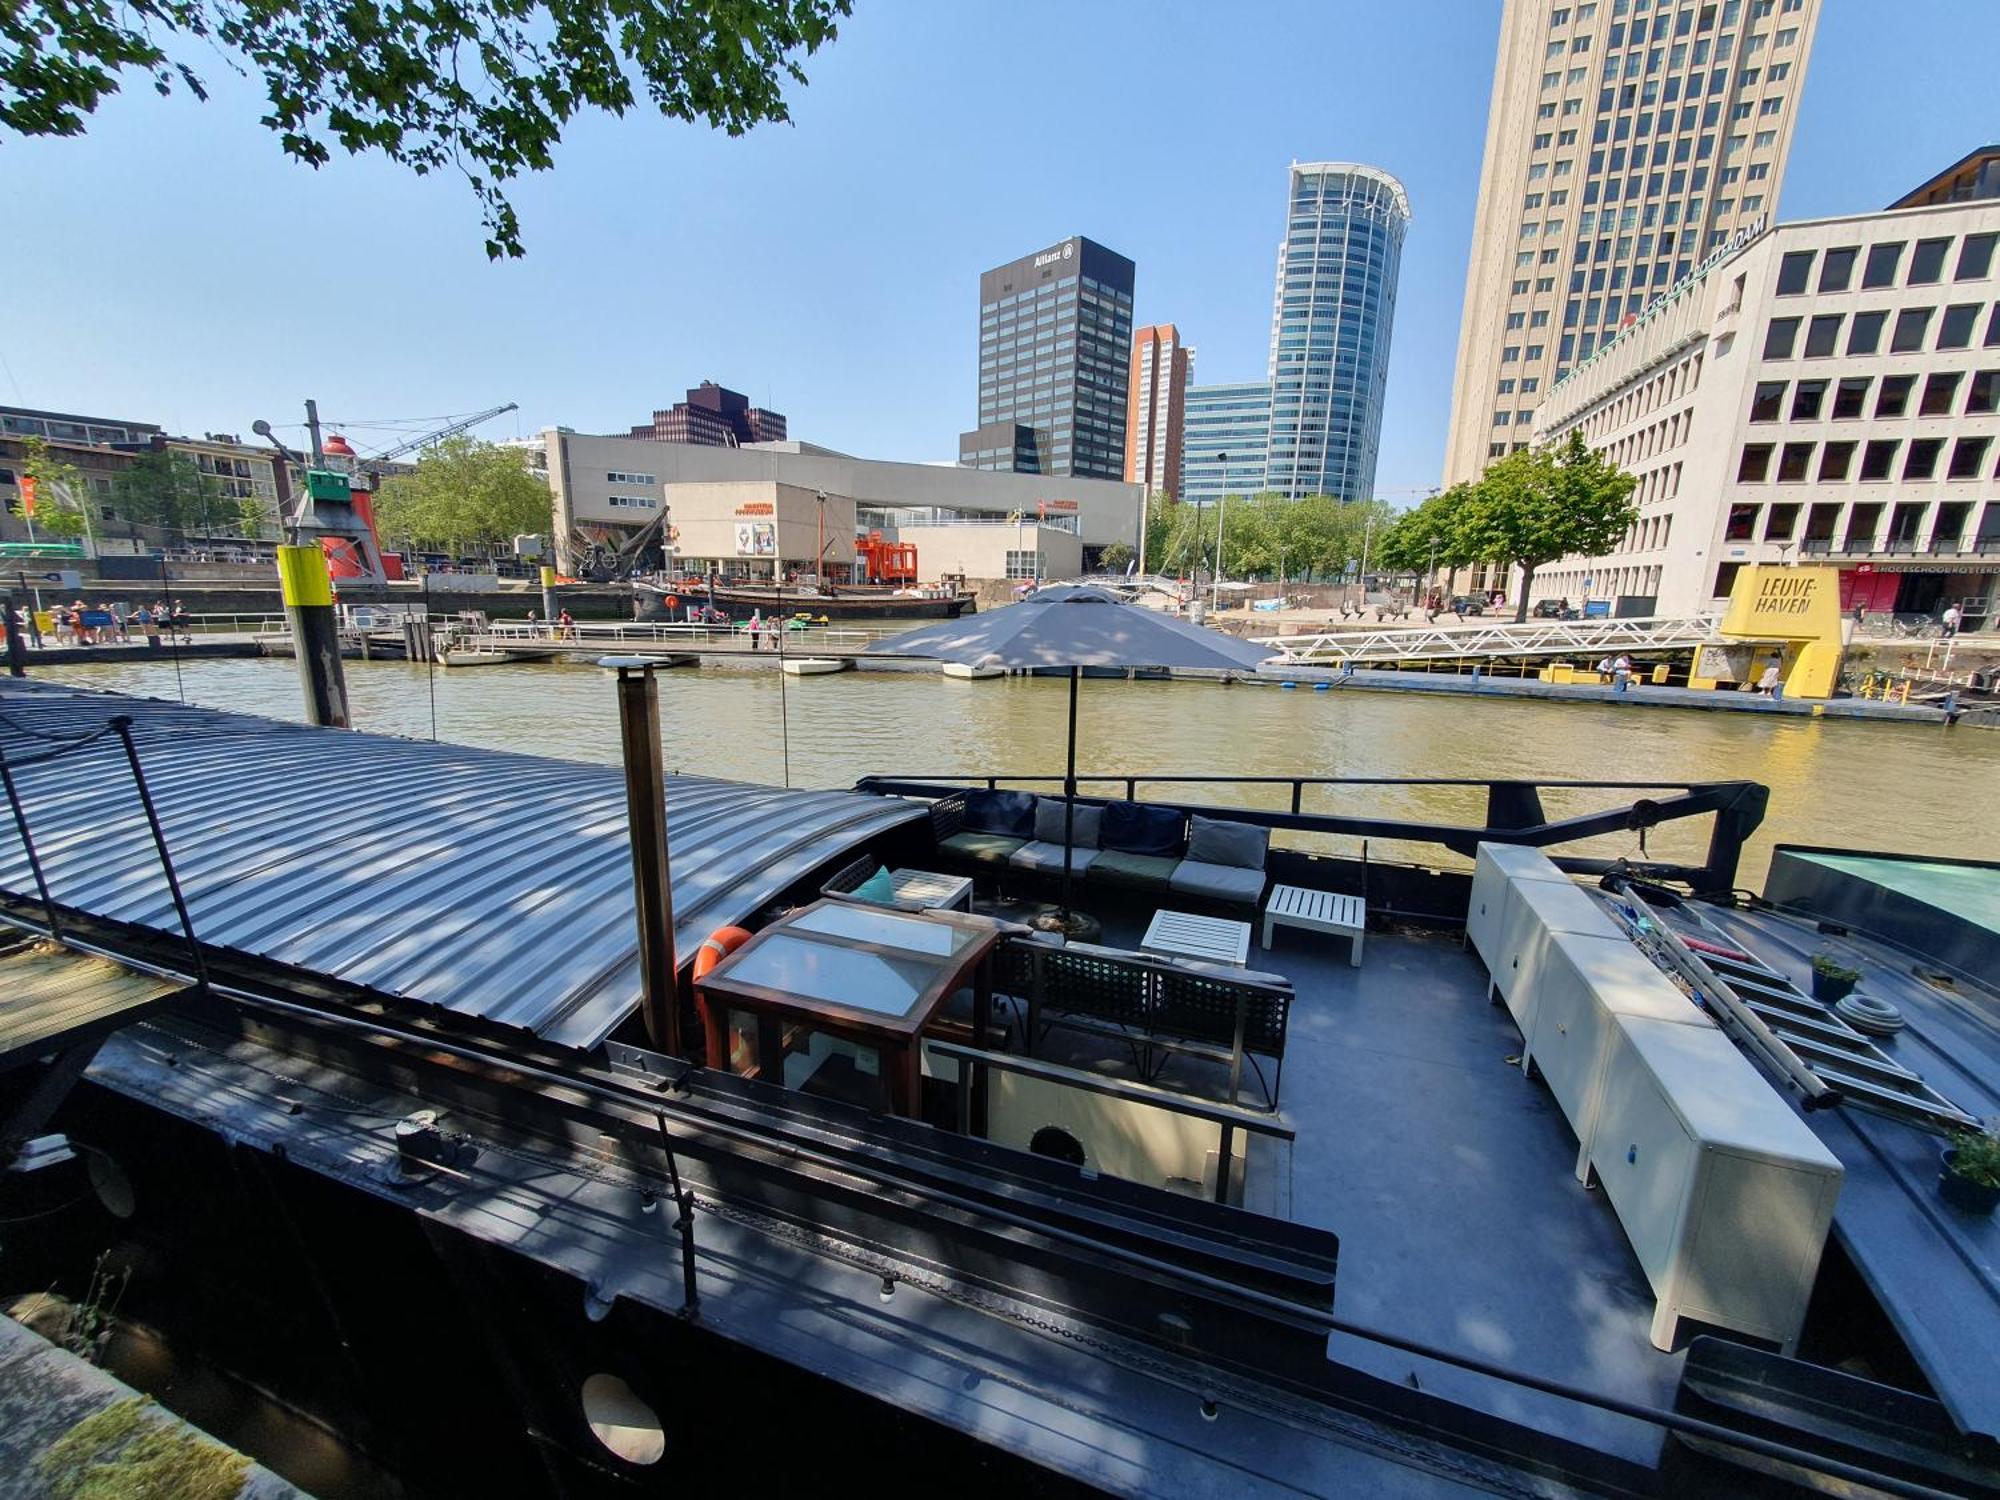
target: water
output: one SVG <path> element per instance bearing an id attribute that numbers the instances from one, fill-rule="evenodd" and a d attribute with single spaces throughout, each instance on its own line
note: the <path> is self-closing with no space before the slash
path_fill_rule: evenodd
<path id="1" fill-rule="evenodd" d="M 1086 679 L 1079 709 L 1079 770 L 1122 777 L 1155 774 L 1382 776 L 1658 781 L 1754 779 L 1772 787 L 1771 813 L 1750 846 L 1738 880 L 1760 886 L 1772 843 L 1800 842 L 1957 856 L 1989 857 L 1995 837 L 1990 794 L 2000 783 L 2000 732 L 1498 698 L 1473 702 L 1415 695 Z M 810 787 L 847 787 L 863 774 L 1060 773 L 1063 766 L 1067 687 L 1060 679 L 954 680 L 928 672 L 858 672 L 783 681 L 770 667 L 680 669 L 658 675 L 669 766 L 677 770 Z M 619 758 L 612 675 L 591 665 L 523 664 L 447 672 L 404 663 L 347 663 L 347 685 L 357 727 L 421 738 L 438 738 L 605 764 Z M 172 663 L 121 663 L 36 670 L 39 677 L 289 719 L 303 716 L 295 666 L 289 660 L 240 660 Z M 1483 811 L 1483 790 L 1437 787 L 1310 789 L 1306 811 L 1476 821 Z M 1654 830 L 1647 846 L 1653 856 L 1700 859 L 1708 832 L 1705 818 Z M 1288 789 L 1215 786 L 1184 790 L 1188 800 L 1283 808 Z M 1583 812 L 1638 794 L 1550 793 L 1550 816 Z M 1376 856 L 1460 864 L 1434 847 L 1375 841 Z M 1623 834 L 1574 848 L 1607 855 L 1639 853 L 1637 835 Z M 1310 846 L 1352 849 L 1351 840 L 1293 839 Z"/>

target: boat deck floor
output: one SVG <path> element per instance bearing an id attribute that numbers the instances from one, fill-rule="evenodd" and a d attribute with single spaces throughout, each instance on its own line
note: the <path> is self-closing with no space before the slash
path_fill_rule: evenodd
<path id="1" fill-rule="evenodd" d="M 1485 967 L 1456 934 L 1369 933 L 1362 967 L 1351 966 L 1347 940 L 1281 928 L 1268 952 L 1251 944 L 1249 967 L 1285 974 L 1296 987 L 1279 1103 L 1298 1135 L 1293 1146 L 1250 1157 L 1250 1205 L 1334 1231 L 1342 1240 L 1334 1311 L 1350 1322 L 1607 1396 L 1670 1407 L 1683 1359 L 1649 1343 L 1653 1295 L 1608 1202 L 1574 1177 L 1577 1140 L 1545 1086 L 1519 1069 L 1520 1035 L 1505 1008 L 1488 1002 Z M 1332 1358 L 1646 1462 L 1658 1454 L 1660 1434 L 1647 1424 L 1337 1333 L 1328 1349 Z M 1131 1057 L 1095 1038 L 1057 1028 L 1038 1054 L 1116 1075 L 1133 1076 Z M 1227 1070 L 1197 1059 L 1176 1058 L 1160 1083 L 1220 1098 Z M 1135 949 L 1151 911 L 1098 909 L 1107 944 Z M 1246 1069 L 1243 1101 L 1258 1100 L 1257 1079 Z"/>

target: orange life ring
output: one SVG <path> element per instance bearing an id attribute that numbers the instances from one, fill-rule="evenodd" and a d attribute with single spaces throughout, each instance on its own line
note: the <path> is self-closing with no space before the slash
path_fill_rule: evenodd
<path id="1" fill-rule="evenodd" d="M 671 610 L 679 607 L 679 602 L 678 597 L 670 594 L 665 596 L 662 602 L 665 608 Z"/>
<path id="2" fill-rule="evenodd" d="M 719 1016 L 711 1009 L 699 988 L 700 981 L 717 967 L 721 960 L 747 942 L 753 934 L 738 926 L 725 926 L 715 930 L 700 944 L 691 967 L 691 976 L 696 986 L 696 1007 L 704 1030 L 705 1053 L 709 1066 L 723 1066 L 725 1058 L 731 1065 L 737 1060 L 729 1056 L 726 1033 Z"/>

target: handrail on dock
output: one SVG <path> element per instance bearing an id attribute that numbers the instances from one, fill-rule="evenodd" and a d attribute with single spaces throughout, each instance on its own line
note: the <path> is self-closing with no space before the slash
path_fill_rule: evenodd
<path id="1" fill-rule="evenodd" d="M 1450 624 L 1397 629 L 1340 629 L 1314 633 L 1256 637 L 1257 643 L 1281 650 L 1297 664 L 1330 664 L 1577 654 L 1593 660 L 1609 652 L 1683 650 L 1714 640 L 1720 616 L 1712 611 L 1689 616 L 1586 620 L 1540 620 Z"/>

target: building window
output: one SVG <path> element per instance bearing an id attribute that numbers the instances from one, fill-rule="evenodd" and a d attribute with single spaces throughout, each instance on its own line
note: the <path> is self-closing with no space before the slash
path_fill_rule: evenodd
<path id="1" fill-rule="evenodd" d="M 1852 441 L 1828 442 L 1823 447 L 1818 479 L 1822 483 L 1845 482 L 1849 473 L 1857 444 Z"/>
<path id="2" fill-rule="evenodd" d="M 1969 347 L 1981 304 L 1958 304 L 1946 307 L 1942 320 L 1936 348 L 1942 350 Z"/>
<path id="3" fill-rule="evenodd" d="M 1856 261 L 1859 255 L 1859 247 L 1830 248 L 1823 258 L 1817 290 L 1822 293 L 1844 292 L 1849 289 Z"/>
<path id="4" fill-rule="evenodd" d="M 1927 376 L 1919 406 L 1919 416 L 1949 416 L 1953 410 L 1957 390 L 1963 378 L 1963 372 L 1937 372 Z"/>
<path id="5" fill-rule="evenodd" d="M 1961 437 L 1955 443 L 1948 468 L 1947 478 L 1955 480 L 1976 479 L 1981 476 L 1985 456 L 1992 442 L 1991 437 Z"/>
<path id="6" fill-rule="evenodd" d="M 1801 507 L 1794 503 L 1773 505 L 1767 515 L 1763 536 L 1766 541 L 1789 541 L 1796 531 Z"/>
<path id="7" fill-rule="evenodd" d="M 1753 504 L 1737 504 L 1731 506 L 1727 517 L 1724 536 L 1728 541 L 1747 541 L 1754 537 L 1757 520 L 1761 507 Z"/>
<path id="8" fill-rule="evenodd" d="M 1795 390 L 1790 416 L 1792 421 L 1815 421 L 1819 419 L 1828 384 L 1826 380 L 1800 381 Z"/>
<path id="9" fill-rule="evenodd" d="M 1929 308 L 1905 308 L 1898 313 L 1891 340 L 1890 353 L 1916 352 L 1923 349 L 1928 325 L 1935 309 Z"/>
<path id="10" fill-rule="evenodd" d="M 1912 256 L 1907 284 L 1912 286 L 1937 283 L 1940 279 L 1950 240 L 1945 238 L 1919 240 Z"/>
<path id="11" fill-rule="evenodd" d="M 1922 438 L 1910 442 L 1902 474 L 1905 481 L 1930 479 L 1934 477 L 1943 442 L 1942 438 Z"/>
<path id="12" fill-rule="evenodd" d="M 1009 579 L 1033 580 L 1037 578 L 1038 552 L 1031 550 L 1020 550 L 1008 549 L 1005 555 L 1005 576 Z"/>
<path id="13" fill-rule="evenodd" d="M 1815 251 L 1800 251 L 1785 254 L 1782 258 L 1777 285 L 1777 295 L 1802 295 L 1808 288 Z M 1742 143 L 1742 137 L 1732 137 L 1732 149 Z"/>
<path id="14" fill-rule="evenodd" d="M 1993 233 L 1969 235 L 1963 240 L 1954 275 L 1956 281 L 1983 279 L 1989 274 L 1996 242 L 2000 236 Z"/>
<path id="15" fill-rule="evenodd" d="M 2000 347 L 2000 303 L 1996 303 L 1988 323 L 1983 342 L 1984 347 Z"/>
<path id="16" fill-rule="evenodd" d="M 1784 444 L 1780 458 L 1777 479 L 1780 483 L 1799 483 L 1807 480 L 1812 456 L 1816 445 L 1809 442 Z"/>
<path id="17" fill-rule="evenodd" d="M 1755 389 L 1750 416 L 1751 422 L 1775 422 L 1779 420 L 1787 382 L 1759 382 Z"/>
<path id="18" fill-rule="evenodd" d="M 1846 352 L 1850 356 L 1875 354 L 1879 348 L 1881 334 L 1887 319 L 1887 311 L 1866 311 L 1856 313 L 1852 323 Z"/>
<path id="19" fill-rule="evenodd" d="M 1974 373 L 1969 392 L 1966 409 L 1967 414 L 1988 414 L 2000 409 L 2000 370 L 1985 370 Z"/>
<path id="20" fill-rule="evenodd" d="M 1880 482 L 1889 478 L 1895 454 L 1900 445 L 1900 440 L 1872 440 L 1865 446 L 1859 478 L 1864 482 Z"/>
<path id="21" fill-rule="evenodd" d="M 1871 377 L 1842 378 L 1837 387 L 1831 416 L 1833 420 L 1855 420 L 1863 416 L 1867 393 L 1872 383 Z"/>
<path id="22" fill-rule="evenodd" d="M 1757 483 L 1765 481 L 1773 451 L 1773 444 L 1763 443 L 1746 445 L 1741 452 L 1736 480 L 1740 483 Z"/>
<path id="23" fill-rule="evenodd" d="M 1862 285 L 1864 289 L 1894 286 L 1897 270 L 1906 242 L 1886 242 L 1870 247 L 1864 271 Z"/>
<path id="24" fill-rule="evenodd" d="M 1911 375 L 1900 375 L 1883 378 L 1875 413 L 1876 419 L 1897 418 L 1906 414 L 1909 396 L 1916 378 Z"/>
<path id="25" fill-rule="evenodd" d="M 1838 345 L 1838 334 L 1845 315 L 1839 314 L 1816 315 L 1810 320 L 1804 352 L 1806 358 L 1826 358 L 1834 355 Z"/>
<path id="26" fill-rule="evenodd" d="M 1771 319 L 1762 356 L 1766 360 L 1791 358 L 1801 319 L 1797 317 Z"/>

